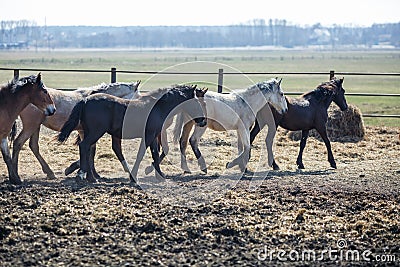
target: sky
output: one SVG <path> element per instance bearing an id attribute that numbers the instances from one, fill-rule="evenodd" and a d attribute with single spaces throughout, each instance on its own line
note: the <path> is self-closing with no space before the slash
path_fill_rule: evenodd
<path id="1" fill-rule="evenodd" d="M 39 26 L 48 25 L 70 26 L 75 25 L 110 26 L 186 25 L 229 25 L 243 23 L 253 19 L 285 19 L 292 24 L 305 25 L 312 25 L 318 22 L 327 27 L 334 24 L 347 25 L 369 26 L 375 23 L 387 23 L 400 22 L 400 0 L 364 0 L 360 1 L 344 0 L 333 0 L 329 2 L 321 0 L 229 0 L 166 0 L 162 1 L 156 0 L 135 0 L 127 1 L 121 0 L 103 1 L 67 0 L 69 1 L 45 0 L 0 0 L 0 7 L 1 11 L 0 20 L 20 20 L 25 19 L 35 21 Z"/>

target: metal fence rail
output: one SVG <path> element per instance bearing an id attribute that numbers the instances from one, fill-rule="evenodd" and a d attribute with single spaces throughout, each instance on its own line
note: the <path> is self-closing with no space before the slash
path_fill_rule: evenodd
<path id="1" fill-rule="evenodd" d="M 358 72 L 336 72 L 333 70 L 329 72 L 242 72 L 244 73 L 236 72 L 226 72 L 222 69 L 219 69 L 218 72 L 184 72 L 162 71 L 163 72 L 155 71 L 140 71 L 118 70 L 114 67 L 109 70 L 100 70 L 88 69 L 84 70 L 74 69 L 59 69 L 37 68 L 8 68 L 0 67 L 0 70 L 13 71 L 15 76 L 19 77 L 19 71 L 58 72 L 65 72 L 88 73 L 110 73 L 112 83 L 117 82 L 117 73 L 126 74 L 147 74 L 152 75 L 156 74 L 163 75 L 217 75 L 218 92 L 222 93 L 224 75 L 278 75 L 276 76 L 285 75 L 328 75 L 331 80 L 335 75 L 352 76 L 389 76 L 400 77 L 400 73 L 372 73 L 366 72 L 362 73 Z M 347 96 L 379 97 L 400 97 L 400 94 L 392 94 L 384 93 L 380 94 L 376 93 L 346 93 Z M 363 117 L 384 118 L 400 118 L 400 114 L 393 115 L 391 114 L 363 114 Z M 299 95 L 304 94 L 301 92 L 284 92 L 288 95 Z"/>

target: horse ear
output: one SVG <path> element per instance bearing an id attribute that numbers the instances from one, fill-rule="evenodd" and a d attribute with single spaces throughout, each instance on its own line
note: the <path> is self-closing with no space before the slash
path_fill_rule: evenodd
<path id="1" fill-rule="evenodd" d="M 344 78 L 343 76 L 340 80 L 340 84 L 343 84 Z"/>
<path id="2" fill-rule="evenodd" d="M 12 82 L 13 84 L 17 84 L 16 83 L 19 79 L 19 75 L 18 74 L 14 76 Z"/>
<path id="3" fill-rule="evenodd" d="M 39 84 L 41 83 L 41 72 L 39 72 L 36 79 L 36 83 Z"/>
<path id="4" fill-rule="evenodd" d="M 282 81 L 282 78 L 281 78 L 278 83 L 279 87 Z"/>

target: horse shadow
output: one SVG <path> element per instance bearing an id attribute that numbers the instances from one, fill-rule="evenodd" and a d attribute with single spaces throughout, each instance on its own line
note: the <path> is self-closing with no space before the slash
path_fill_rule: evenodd
<path id="1" fill-rule="evenodd" d="M 225 175 L 220 175 L 216 174 L 212 175 L 202 174 L 184 174 L 184 173 L 177 175 L 171 176 L 167 176 L 167 179 L 178 182 L 189 182 L 199 180 L 214 180 L 218 179 L 223 178 L 231 180 L 269 180 L 277 177 L 296 176 L 300 176 L 329 175 L 336 173 L 333 169 L 317 170 L 302 170 L 298 169 L 293 171 L 291 170 L 277 170 L 279 171 L 273 170 L 265 171 L 247 172 L 243 173 L 241 177 L 239 174 Z"/>
<path id="2" fill-rule="evenodd" d="M 59 188 L 67 188 L 73 192 L 79 191 L 83 189 L 101 187 L 106 187 L 113 188 L 123 186 L 129 186 L 140 190 L 146 187 L 147 184 L 155 184 L 159 183 L 161 185 L 164 181 L 158 181 L 151 177 L 139 178 L 138 184 L 131 183 L 128 177 L 102 177 L 94 184 L 76 177 L 64 177 L 63 179 L 51 180 L 26 180 L 20 185 L 13 185 L 6 181 L 0 184 L 0 191 L 17 191 L 24 188 L 38 186 L 36 187 Z M 243 175 L 235 174 L 225 175 L 213 174 L 209 175 L 205 174 L 187 174 L 167 175 L 165 180 L 178 183 L 188 183 L 198 181 L 216 181 L 220 179 L 224 179 L 228 181 L 240 181 L 261 182 L 265 180 L 271 180 L 275 178 L 279 178 L 291 176 L 305 176 L 328 175 L 334 174 L 335 170 L 331 169 L 319 170 L 279 170 L 263 171 L 244 173 Z"/>

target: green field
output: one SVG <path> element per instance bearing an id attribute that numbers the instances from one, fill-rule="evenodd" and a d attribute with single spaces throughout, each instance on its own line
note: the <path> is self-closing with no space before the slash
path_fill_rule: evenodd
<path id="1" fill-rule="evenodd" d="M 313 89 L 320 83 L 328 80 L 330 69 L 339 72 L 359 72 L 400 73 L 400 51 L 347 51 L 329 52 L 323 51 L 261 50 L 161 50 L 147 51 L 129 50 L 89 51 L 5 51 L 0 52 L 0 68 L 26 68 L 69 69 L 86 70 L 90 69 L 103 70 L 109 70 L 114 66 L 118 70 L 139 71 L 210 72 L 216 73 L 220 67 L 226 72 L 324 72 L 324 75 L 280 75 L 283 79 L 283 89 L 288 92 L 304 92 Z M 141 90 L 149 90 L 177 83 L 194 82 L 207 86 L 212 90 L 216 90 L 217 75 L 172 75 L 124 74 L 120 73 L 116 76 L 118 81 L 130 81 L 139 79 L 146 81 Z M 344 86 L 347 92 L 384 93 L 400 93 L 400 77 L 384 76 L 359 76 L 347 75 L 345 81 Z M 110 81 L 110 73 L 43 72 L 44 80 L 48 87 L 61 88 L 68 88 L 85 87 Z M 382 97 L 348 97 L 348 102 L 359 106 L 363 113 L 400 114 L 400 98 Z M 247 77 L 243 75 L 224 75 L 224 81 L 225 90 L 248 87 L 252 82 L 267 79 L 274 75 L 254 75 Z M 400 119 L 370 119 L 364 119 L 367 124 L 395 126 L 400 125 Z M 0 82 L 4 83 L 12 79 L 12 71 L 0 70 Z M 24 76 L 35 72 L 30 71 L 19 74 Z"/>

